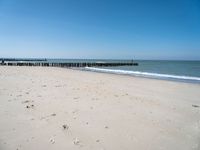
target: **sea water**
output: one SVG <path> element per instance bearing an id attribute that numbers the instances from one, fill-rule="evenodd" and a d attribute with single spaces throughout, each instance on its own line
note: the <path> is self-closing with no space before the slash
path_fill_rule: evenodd
<path id="1" fill-rule="evenodd" d="M 139 63 L 139 65 L 137 66 L 127 66 L 107 67 L 86 67 L 86 70 L 109 73 L 122 74 L 128 75 L 145 77 L 149 78 L 162 79 L 171 80 L 182 81 L 187 82 L 200 83 L 200 61 L 180 61 L 158 60 L 136 60 L 135 62 Z"/>
<path id="2" fill-rule="evenodd" d="M 106 67 L 89 67 L 81 68 L 79 69 L 90 71 L 101 72 L 108 73 L 121 74 L 126 75 L 143 77 L 150 78 L 179 81 L 196 83 L 200 83 L 200 61 L 190 61 L 160 60 L 134 60 L 134 62 L 136 62 L 140 65 L 136 66 L 126 66 Z M 47 59 L 48 62 L 55 62 L 59 63 L 72 62 L 76 63 L 81 62 L 120 62 L 129 61 L 127 60 L 108 60 L 92 59 Z"/>

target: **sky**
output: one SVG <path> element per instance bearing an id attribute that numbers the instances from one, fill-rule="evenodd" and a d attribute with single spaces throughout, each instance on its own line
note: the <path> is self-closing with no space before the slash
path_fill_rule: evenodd
<path id="1" fill-rule="evenodd" d="M 185 60 L 200 60 L 200 0 L 0 0 L 0 57 L 31 58 L 71 58 L 94 59 L 162 59 Z"/>

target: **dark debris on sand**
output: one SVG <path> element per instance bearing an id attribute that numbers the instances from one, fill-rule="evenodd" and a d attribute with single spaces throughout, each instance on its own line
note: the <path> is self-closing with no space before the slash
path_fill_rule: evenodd
<path id="1" fill-rule="evenodd" d="M 200 106 L 196 105 L 192 105 L 192 107 L 198 108 L 199 106 L 200 108 Z"/>
<path id="2" fill-rule="evenodd" d="M 65 124 L 63 125 L 62 126 L 64 130 L 66 129 L 69 129 L 69 126 Z"/>

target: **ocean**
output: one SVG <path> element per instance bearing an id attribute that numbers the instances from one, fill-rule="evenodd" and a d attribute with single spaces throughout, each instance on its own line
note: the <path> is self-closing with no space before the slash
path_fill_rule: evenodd
<path id="1" fill-rule="evenodd" d="M 107 73 L 120 74 L 132 76 L 142 77 L 158 79 L 167 80 L 180 81 L 185 82 L 200 83 L 200 61 L 187 61 L 157 60 L 135 60 L 133 61 L 139 64 L 138 66 L 127 66 L 107 67 L 93 67 L 77 68 L 79 69 L 89 71 L 102 72 Z M 47 62 L 61 63 L 70 62 L 112 62 L 129 61 L 130 63 L 130 60 L 115 60 L 91 59 L 47 59 Z"/>
<path id="2" fill-rule="evenodd" d="M 89 71 L 102 72 L 107 73 L 120 74 L 134 76 L 150 78 L 168 80 L 179 81 L 183 82 L 200 83 L 200 61 L 194 61 L 164 60 L 135 60 L 133 61 L 139 63 L 139 65 L 137 66 L 127 66 L 107 67 L 91 67 L 81 68 L 81 69 Z M 52 60 L 48 60 L 48 61 L 57 62 L 86 62 L 84 61 L 91 62 L 114 62 L 125 61 L 123 60 L 109 60 L 89 59 L 56 59 L 58 60 L 53 59 Z"/>
<path id="3" fill-rule="evenodd" d="M 139 63 L 139 65 L 137 66 L 127 66 L 107 67 L 96 68 L 92 67 L 87 67 L 84 69 L 91 71 L 103 72 L 108 73 L 122 74 L 126 75 L 144 77 L 158 79 L 170 80 L 177 81 L 189 82 L 196 83 L 200 83 L 200 61 L 182 61 L 156 60 L 136 60 L 135 62 Z"/>

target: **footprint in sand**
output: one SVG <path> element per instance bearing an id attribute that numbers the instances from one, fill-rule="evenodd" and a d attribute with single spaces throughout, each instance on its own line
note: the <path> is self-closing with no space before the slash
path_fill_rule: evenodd
<path id="1" fill-rule="evenodd" d="M 62 126 L 64 130 L 68 130 L 69 128 L 70 127 L 66 124 L 62 125 Z"/>
<path id="2" fill-rule="evenodd" d="M 74 114 L 78 113 L 78 111 L 80 110 L 76 109 L 71 112 Z"/>
<path id="3" fill-rule="evenodd" d="M 128 93 L 126 93 L 121 96 L 128 96 Z"/>
<path id="4" fill-rule="evenodd" d="M 103 128 L 107 129 L 110 127 L 106 126 Z"/>
<path id="5" fill-rule="evenodd" d="M 55 117 L 56 115 L 56 113 L 52 113 L 51 115 L 48 115 L 40 118 L 40 120 L 47 119 L 45 120 L 49 120 L 49 117 Z"/>
<path id="6" fill-rule="evenodd" d="M 54 113 L 52 114 L 50 115 L 52 116 L 56 116 L 56 114 Z"/>
<path id="7" fill-rule="evenodd" d="M 23 105 L 25 103 L 29 103 L 29 100 L 25 100 L 27 101 L 22 101 Z"/>
<path id="8" fill-rule="evenodd" d="M 34 107 L 33 103 L 32 105 L 27 105 L 26 108 L 34 108 Z"/>
<path id="9" fill-rule="evenodd" d="M 58 87 L 62 87 L 62 85 L 55 85 L 56 89 Z"/>
<path id="10" fill-rule="evenodd" d="M 196 105 L 192 105 L 192 107 L 198 108 L 199 106 L 200 108 L 200 106 Z"/>
<path id="11" fill-rule="evenodd" d="M 114 95 L 116 97 L 120 97 L 118 95 Z"/>

